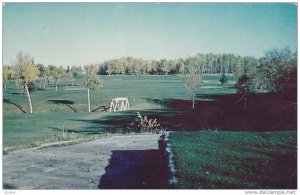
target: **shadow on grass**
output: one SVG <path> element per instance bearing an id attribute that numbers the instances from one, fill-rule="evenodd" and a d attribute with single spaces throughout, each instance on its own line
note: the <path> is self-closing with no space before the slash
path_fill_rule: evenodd
<path id="1" fill-rule="evenodd" d="M 74 132 L 78 133 L 87 134 L 111 133 L 124 133 L 122 129 L 127 127 L 134 119 L 136 115 L 136 111 L 128 111 L 124 112 L 112 113 L 110 114 L 102 117 L 98 119 L 91 119 L 93 120 L 85 119 L 69 119 L 70 121 L 83 122 L 88 124 L 89 125 L 83 128 L 75 129 L 74 128 Z"/>
<path id="2" fill-rule="evenodd" d="M 39 91 L 46 91 L 48 89 L 41 87 L 37 87 L 36 90 Z"/>
<path id="3" fill-rule="evenodd" d="M 101 178 L 98 187 L 101 189 L 164 189 L 168 188 L 168 174 L 167 165 L 163 164 L 160 159 L 159 150 L 117 150 L 113 151 L 110 159 L 109 164 L 105 169 L 106 170 L 105 174 Z"/>
<path id="4" fill-rule="evenodd" d="M 105 129 L 107 128 L 100 127 L 102 128 L 96 127 L 92 127 L 84 128 L 86 127 L 80 128 L 69 128 L 62 126 L 60 127 L 52 126 L 47 127 L 55 133 L 78 133 L 84 135 L 91 135 L 104 134 L 109 132 Z"/>
<path id="5" fill-rule="evenodd" d="M 75 87 L 82 86 L 83 88 L 83 85 L 74 83 L 73 85 L 70 83 L 58 83 L 57 86 L 58 88 L 65 87 Z M 56 84 L 54 83 L 51 83 L 45 87 L 48 88 L 46 87 L 50 88 L 56 88 Z"/>
<path id="6" fill-rule="evenodd" d="M 3 102 L 6 103 L 10 104 L 15 106 L 19 109 L 24 113 L 25 113 L 27 112 L 23 110 L 21 106 L 17 104 L 12 102 L 8 99 L 3 99 Z"/>
<path id="7" fill-rule="evenodd" d="M 99 106 L 101 107 L 97 107 L 97 108 L 92 110 L 91 112 L 94 112 L 100 109 L 102 109 L 99 111 L 105 112 L 103 111 L 107 112 L 109 108 L 110 110 L 110 107 L 108 106 Z"/>
<path id="8" fill-rule="evenodd" d="M 50 102 L 57 104 L 61 104 L 65 105 L 71 109 L 76 113 L 77 113 L 77 110 L 70 106 L 70 104 L 74 104 L 74 101 L 70 100 L 55 99 L 51 99 L 47 101 Z"/>
<path id="9" fill-rule="evenodd" d="M 296 99 L 291 99 L 281 94 L 275 93 L 265 93 L 263 94 L 254 94 L 247 97 L 247 108 L 245 111 L 245 102 L 244 100 L 234 103 L 242 97 L 238 94 L 212 95 L 198 95 L 195 107 L 193 111 L 191 101 L 176 99 L 146 99 L 150 102 L 159 104 L 166 108 L 161 109 L 138 111 L 144 116 L 157 120 L 163 127 L 176 131 L 195 131 L 203 129 L 229 130 L 234 131 L 258 131 L 297 130 L 297 106 Z M 81 120 L 79 121 L 90 123 L 92 128 L 99 129 L 104 128 L 113 130 L 128 127 L 131 122 L 133 122 L 136 116 L 136 111 L 130 110 L 132 111 L 113 113 L 95 120 Z"/>
<path id="10" fill-rule="evenodd" d="M 171 118 L 180 124 L 187 130 L 195 130 L 203 128 L 226 130 L 234 130 L 257 131 L 270 130 L 268 131 L 281 130 L 297 130 L 297 102 L 296 98 L 285 95 L 287 94 L 273 93 L 262 93 L 260 94 L 254 94 L 247 96 L 247 101 L 243 100 L 236 102 L 242 98 L 240 94 L 212 95 L 198 95 L 195 110 L 191 109 L 192 105 L 190 101 L 174 99 L 154 100 L 149 100 L 162 105 L 163 106 L 181 111 L 188 113 Z"/>
<path id="11" fill-rule="evenodd" d="M 5 92 L 13 95 L 24 95 L 20 92 Z"/>
<path id="12" fill-rule="evenodd" d="M 297 189 L 297 160 L 296 153 L 288 152 L 284 155 L 280 154 L 269 154 L 268 156 L 270 160 L 261 159 L 257 158 L 248 158 L 249 166 L 252 164 L 256 164 L 256 168 L 250 171 L 253 175 L 250 177 L 248 176 L 251 182 L 256 184 L 259 188 L 288 189 Z M 239 176 L 242 178 L 242 174 Z M 266 164 L 268 164 L 267 166 L 266 168 Z M 260 177 L 256 177 L 259 175 Z"/>
<path id="13" fill-rule="evenodd" d="M 7 183 L 3 183 L 3 189 L 12 190 L 17 189 L 15 185 Z"/>

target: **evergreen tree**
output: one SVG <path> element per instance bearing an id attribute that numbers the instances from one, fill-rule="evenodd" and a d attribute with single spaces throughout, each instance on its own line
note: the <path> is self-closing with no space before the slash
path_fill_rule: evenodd
<path id="1" fill-rule="evenodd" d="M 221 76 L 220 80 L 218 81 L 220 81 L 222 85 L 228 82 L 228 81 L 227 77 L 224 72 Z"/>

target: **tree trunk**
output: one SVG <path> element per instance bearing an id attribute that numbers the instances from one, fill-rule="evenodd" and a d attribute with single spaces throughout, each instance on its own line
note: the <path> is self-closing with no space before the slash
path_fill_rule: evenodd
<path id="1" fill-rule="evenodd" d="M 195 106 L 195 96 L 193 96 L 192 101 L 192 107 L 194 110 Z"/>
<path id="2" fill-rule="evenodd" d="M 56 92 L 57 90 L 57 81 L 56 83 Z"/>
<path id="3" fill-rule="evenodd" d="M 88 87 L 88 109 L 90 113 L 91 111 L 90 98 L 90 94 L 89 93 L 90 89 Z"/>
<path id="4" fill-rule="evenodd" d="M 7 88 L 7 85 L 5 83 L 4 85 L 4 90 L 8 89 Z"/>
<path id="5" fill-rule="evenodd" d="M 31 100 L 28 88 L 27 84 L 25 84 L 25 87 L 27 95 L 29 102 L 30 108 L 30 112 L 32 115 L 33 112 Z"/>

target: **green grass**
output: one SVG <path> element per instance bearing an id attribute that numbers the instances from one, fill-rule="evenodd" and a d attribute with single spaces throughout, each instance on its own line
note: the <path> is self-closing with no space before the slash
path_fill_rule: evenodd
<path id="1" fill-rule="evenodd" d="M 215 132 L 201 131 L 199 132 L 177 132 L 171 133 L 171 142 L 174 152 L 177 171 L 177 176 L 179 179 L 179 188 L 188 189 L 251 189 L 271 188 L 278 189 L 293 189 L 297 188 L 297 132 L 293 131 L 263 132 L 229 132 L 223 131 Z"/>
<path id="2" fill-rule="evenodd" d="M 3 144 L 4 148 L 17 147 L 28 147 L 43 142 L 55 141 L 57 133 L 62 129 L 66 129 L 70 132 L 75 132 L 78 136 L 86 134 L 96 134 L 107 133 L 107 127 L 95 122 L 103 117 L 112 116 L 118 117 L 122 113 L 108 113 L 97 111 L 93 113 L 88 113 L 87 100 L 87 92 L 82 85 L 84 80 L 78 77 L 72 86 L 67 86 L 72 83 L 63 80 L 59 82 L 58 91 L 55 91 L 55 85 L 52 83 L 44 89 L 43 88 L 31 92 L 32 101 L 34 114 L 29 114 L 29 109 L 27 96 L 19 93 L 20 91 L 13 81 L 7 82 L 7 89 L 3 93 L 3 130 Z M 112 99 L 118 97 L 128 97 L 130 104 L 132 110 L 136 110 L 157 109 L 163 106 L 155 103 L 150 99 L 162 99 L 166 98 L 183 99 L 189 99 L 185 87 L 184 76 L 180 75 L 175 76 L 165 75 L 116 75 L 114 76 L 99 76 L 103 82 L 103 87 L 90 92 L 91 98 L 92 110 L 103 105 L 109 106 Z M 236 79 L 236 77 L 228 77 L 232 84 L 227 84 L 224 88 L 218 81 L 220 75 L 204 75 L 202 86 L 207 88 L 199 89 L 202 94 L 227 93 L 235 93 L 235 89 L 229 88 Z M 54 104 L 47 101 L 50 99 L 62 99 L 74 101 L 74 104 L 70 105 L 77 113 L 67 106 L 62 104 Z M 36 81 L 36 86 L 40 88 L 40 81 Z M 74 88 L 78 88 L 81 90 L 69 90 Z M 28 113 L 22 113 L 22 109 Z"/>
<path id="3" fill-rule="evenodd" d="M 189 99 L 185 86 L 184 76 L 180 75 L 175 76 L 167 75 L 142 75 L 138 76 L 128 75 L 115 75 L 113 76 L 100 76 L 101 80 L 103 80 L 103 87 L 90 92 L 91 98 L 92 110 L 104 105 L 109 106 L 112 99 L 118 97 L 128 97 L 130 102 L 131 108 L 136 110 L 153 109 L 161 108 L 161 106 L 152 102 L 151 99 L 162 99 L 166 98 L 181 99 Z M 75 112 L 65 105 L 49 103 L 48 99 L 64 99 L 74 101 L 74 104 L 70 105 L 78 112 L 88 112 L 87 101 L 87 92 L 82 85 L 83 81 L 82 78 L 78 78 L 75 82 L 75 87 L 67 86 L 70 82 L 63 81 L 59 82 L 58 92 L 55 91 L 55 85 L 52 83 L 44 89 L 35 91 L 31 93 L 33 107 L 34 113 L 63 112 Z M 222 86 L 218 80 L 219 80 L 220 75 L 204 75 L 203 78 L 202 88 L 199 88 L 198 92 L 202 94 L 220 94 L 236 93 L 235 89 L 231 88 L 236 79 L 234 76 L 228 76 L 231 83 Z M 4 91 L 3 98 L 20 106 L 24 111 L 29 112 L 28 98 L 22 94 L 18 94 L 20 91 L 14 83 L 13 81 L 9 81 L 7 86 L 8 90 Z M 4 102 L 3 107 L 4 115 L 7 113 L 21 113 L 23 112 L 14 105 Z M 35 86 L 39 87 L 39 81 L 37 81 Z M 78 88 L 81 90 L 69 90 L 74 88 Z"/>
<path id="4" fill-rule="evenodd" d="M 27 147 L 34 146 L 37 144 L 47 142 L 60 141 L 56 139 L 63 130 L 68 133 L 73 133 L 77 136 L 90 134 L 95 131 L 91 125 L 84 121 L 94 119 L 100 117 L 106 113 L 103 113 L 49 113 L 44 113 L 42 114 L 5 114 L 3 122 L 3 144 L 4 148 L 17 147 Z M 97 133 L 108 133 L 103 129 L 97 128 Z"/>
<path id="5" fill-rule="evenodd" d="M 240 110 L 231 110 L 226 107 L 227 103 L 236 101 L 236 96 L 231 100 L 228 94 L 233 94 L 237 92 L 233 87 L 237 77 L 228 76 L 229 84 L 221 85 L 219 81 L 220 75 L 203 75 L 201 86 L 197 92 L 204 100 L 196 105 L 196 110 L 190 110 L 190 102 L 184 101 L 189 99 L 185 87 L 185 78 L 181 75 L 172 76 L 168 75 L 141 75 L 135 76 L 127 75 L 116 75 L 114 76 L 100 76 L 104 83 L 103 88 L 91 91 L 92 110 L 103 105 L 109 106 L 111 99 L 118 97 L 128 97 L 132 111 L 125 112 L 108 113 L 99 111 L 87 113 L 87 94 L 82 85 L 82 78 L 77 78 L 74 87 L 68 85 L 66 81 L 61 81 L 57 93 L 53 83 L 45 89 L 31 92 L 34 114 L 29 114 L 28 100 L 26 96 L 19 94 L 19 90 L 12 80 L 8 82 L 8 89 L 3 92 L 3 149 L 7 151 L 35 146 L 47 143 L 72 140 L 89 140 L 108 133 L 112 130 L 118 133 L 120 129 L 132 122 L 137 110 L 150 117 L 157 118 L 158 122 L 165 125 L 170 124 L 179 125 L 177 130 L 188 129 L 197 129 L 201 126 L 222 124 L 219 119 L 226 124 L 232 124 L 228 130 L 237 127 L 237 123 L 248 118 L 244 116 L 252 115 L 253 121 L 249 123 L 257 124 L 262 113 L 251 112 L 255 107 L 251 104 L 256 104 L 253 97 L 249 103 L 250 108 L 247 113 L 240 114 Z M 297 132 L 284 131 L 270 132 L 220 132 L 176 132 L 171 134 L 171 142 L 174 150 L 180 188 L 196 188 L 217 189 L 238 188 L 242 189 L 249 188 L 296 188 L 297 172 Z M 279 106 L 268 99 L 256 103 L 270 114 L 260 120 L 266 120 L 267 126 L 274 125 L 273 121 L 278 118 L 283 118 L 277 122 L 281 124 L 282 120 L 290 122 L 285 117 L 291 118 L 288 114 L 281 116 L 284 111 L 293 109 L 292 118 L 297 107 L 291 104 Z M 74 101 L 70 106 L 78 112 L 76 113 L 66 105 L 49 103 L 48 99 L 62 99 Z M 216 97 L 212 97 L 213 101 L 209 98 L 214 95 L 222 95 L 221 100 Z M 232 116 L 242 116 L 234 121 Z M 268 108 L 280 109 L 280 113 Z M 73 88 L 79 88 L 82 90 L 68 90 Z M 28 113 L 23 113 L 18 106 Z M 266 128 L 255 128 L 262 131 Z M 230 99 L 221 101 L 225 97 Z M 221 112 L 227 116 L 220 116 Z M 273 120 L 275 114 L 279 116 Z M 35 86 L 40 86 L 38 81 Z M 62 130 L 67 133 L 62 135 Z"/>

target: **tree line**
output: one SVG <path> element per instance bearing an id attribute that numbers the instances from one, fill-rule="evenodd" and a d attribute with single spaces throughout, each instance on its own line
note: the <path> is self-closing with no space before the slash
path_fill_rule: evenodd
<path id="1" fill-rule="evenodd" d="M 235 85 L 237 89 L 237 93 L 243 94 L 243 98 L 238 101 L 244 99 L 245 105 L 245 111 L 246 109 L 246 98 L 249 93 L 256 93 L 262 92 L 262 90 L 270 92 L 276 92 L 283 93 L 287 97 L 294 99 L 297 95 L 297 50 L 293 51 L 289 48 L 284 48 L 280 50 L 276 49 L 270 50 L 266 52 L 265 56 L 260 58 L 256 61 L 255 66 L 245 67 L 248 69 L 244 69 L 244 73 L 240 75 Z M 192 107 L 194 110 L 196 92 L 197 88 L 201 87 L 201 72 L 196 64 L 191 64 L 187 67 L 189 67 L 186 78 L 186 88 L 190 95 L 192 102 Z M 222 85 L 228 82 L 226 74 L 226 70 L 223 70 L 221 76 L 219 80 Z"/>
<path id="2" fill-rule="evenodd" d="M 274 49 L 266 52 L 265 56 L 260 58 L 256 67 L 251 72 L 242 74 L 237 81 L 236 85 L 238 92 L 243 93 L 253 93 L 265 89 L 271 92 L 280 92 L 288 94 L 296 97 L 297 91 L 297 50 L 293 51 L 289 48 L 284 48 L 280 50 Z"/>
<path id="3" fill-rule="evenodd" d="M 97 74 L 98 70 L 98 66 L 93 64 L 84 66 L 84 70 L 82 67 L 73 67 L 69 68 L 69 65 L 66 69 L 62 66 L 57 67 L 51 65 L 45 66 L 41 64 L 34 64 L 34 58 L 29 55 L 24 55 L 22 51 L 17 54 L 16 60 L 12 66 L 3 66 L 3 81 L 5 91 L 6 89 L 6 82 L 11 79 L 15 81 L 16 85 L 22 90 L 23 94 L 27 95 L 30 109 L 30 113 L 33 113 L 33 108 L 31 99 L 30 95 L 30 91 L 34 88 L 36 80 L 40 80 L 40 86 L 43 82 L 44 89 L 47 82 L 48 86 L 50 81 L 54 81 L 56 90 L 57 92 L 58 84 L 58 80 L 63 78 L 69 80 L 73 81 L 74 77 L 80 74 L 84 77 L 83 85 L 87 88 L 88 104 L 88 111 L 91 112 L 90 97 L 90 91 L 102 85 L 102 83 Z"/>
<path id="4" fill-rule="evenodd" d="M 102 75 L 106 75 L 127 74 L 131 75 L 142 74 L 156 74 L 160 75 L 169 74 L 187 74 L 192 66 L 196 73 L 207 74 L 217 74 L 219 73 L 241 75 L 247 72 L 251 72 L 258 65 L 258 59 L 251 57 L 243 57 L 232 54 L 223 54 L 219 55 L 210 53 L 208 54 L 197 54 L 184 59 L 169 60 L 165 59 L 157 60 L 145 60 L 140 58 L 126 57 L 104 61 L 103 63 L 97 65 L 97 74 Z M 74 78 L 78 76 L 84 76 L 85 70 L 83 66 L 66 66 L 68 67 L 50 65 L 36 64 L 32 63 L 39 70 L 38 76 L 40 83 L 40 87 L 44 87 L 54 81 L 57 92 L 58 81 L 61 79 L 69 80 L 73 84 Z M 3 66 L 3 77 L 4 87 L 6 81 L 14 78 L 16 70 L 11 66 Z M 35 83 L 31 82 L 27 84 L 30 90 Z"/>
<path id="5" fill-rule="evenodd" d="M 120 74 L 185 74 L 189 75 L 206 74 L 221 74 L 220 83 L 223 84 L 227 82 L 226 74 L 233 74 L 239 77 L 239 78 L 235 86 L 240 93 L 252 93 L 264 90 L 271 92 L 280 92 L 296 94 L 297 86 L 297 48 L 293 50 L 287 47 L 282 49 L 272 49 L 266 52 L 264 57 L 257 58 L 250 56 L 240 57 L 242 56 L 231 54 L 215 54 L 211 53 L 207 54 L 197 54 L 184 59 L 168 60 L 164 59 L 158 60 L 146 60 L 139 58 L 125 57 L 117 59 L 108 60 L 99 65 L 99 74 L 109 75 Z"/>
<path id="6" fill-rule="evenodd" d="M 6 84 L 7 80 L 14 80 L 16 81 L 21 77 L 18 75 L 20 71 L 25 72 L 21 68 L 20 64 L 31 64 L 32 68 L 31 73 L 34 69 L 36 72 L 37 79 L 34 80 L 39 80 L 40 87 L 46 88 L 46 85 L 49 86 L 51 81 L 55 83 L 56 92 L 58 85 L 58 81 L 62 79 L 66 81 L 70 81 L 70 82 L 73 87 L 74 83 L 75 77 L 80 76 L 84 76 L 85 74 L 85 68 L 81 66 L 72 66 L 70 69 L 70 65 L 66 68 L 62 66 L 58 66 L 50 65 L 46 66 L 42 64 L 36 64 L 34 63 L 34 59 L 28 55 L 24 55 L 21 51 L 17 56 L 17 60 L 18 61 L 14 62 L 12 66 L 3 66 L 3 79 L 4 89 L 6 89 Z M 27 84 L 30 90 L 31 89 L 35 86 L 35 82 L 31 82 Z M 27 58 L 31 58 L 31 62 L 26 62 L 23 60 Z M 96 74 L 98 73 L 98 69 L 96 65 L 93 66 L 96 66 Z M 20 59 L 20 58 L 25 58 L 21 60 Z"/>
<path id="7" fill-rule="evenodd" d="M 258 65 L 258 59 L 254 57 L 249 56 L 243 57 L 237 55 L 231 54 L 215 54 L 211 53 L 207 54 L 201 54 L 199 53 L 184 59 L 183 58 L 172 60 L 163 59 L 159 60 L 145 60 L 141 58 L 124 57 L 117 59 L 113 59 L 105 61 L 99 65 L 99 74 L 106 75 L 127 74 L 131 75 L 132 74 L 183 74 L 187 73 L 190 67 L 196 67 L 197 73 L 206 74 L 210 74 L 227 73 L 239 75 L 252 70 Z"/>
<path id="8" fill-rule="evenodd" d="M 188 79 L 187 86 L 195 97 L 194 92 L 201 80 L 196 77 L 202 74 L 206 74 L 217 73 L 221 74 L 220 83 L 222 84 L 227 82 L 226 74 L 234 74 L 240 77 L 235 86 L 239 93 L 249 93 L 258 92 L 264 89 L 271 92 L 282 92 L 296 94 L 297 86 L 297 50 L 293 51 L 289 48 L 284 48 L 280 50 L 275 49 L 268 51 L 262 58 L 246 57 L 242 57 L 231 54 L 225 54 L 219 55 L 211 54 L 196 54 L 185 59 L 171 60 L 163 59 L 159 61 L 153 60 L 144 60 L 140 58 L 135 58 L 129 57 L 109 60 L 97 65 L 75 66 L 59 67 L 51 65 L 35 64 L 33 57 L 19 52 L 15 61 L 12 66 L 3 66 L 3 84 L 5 90 L 7 80 L 13 79 L 21 88 L 28 98 L 32 113 L 31 101 L 29 93 L 34 87 L 36 79 L 40 81 L 40 87 L 45 87 L 47 83 L 48 87 L 51 81 L 55 83 L 55 89 L 57 90 L 59 80 L 64 79 L 73 83 L 75 77 L 80 76 L 85 78 L 83 85 L 87 88 L 89 99 L 89 90 L 101 86 L 101 82 L 96 74 L 106 74 L 110 75 L 115 74 L 187 74 Z M 90 112 L 90 101 L 88 100 Z"/>

